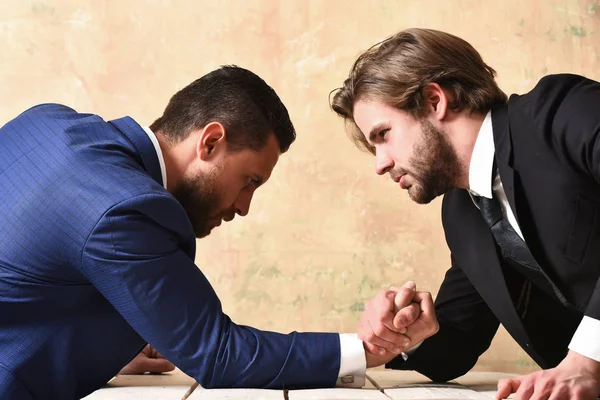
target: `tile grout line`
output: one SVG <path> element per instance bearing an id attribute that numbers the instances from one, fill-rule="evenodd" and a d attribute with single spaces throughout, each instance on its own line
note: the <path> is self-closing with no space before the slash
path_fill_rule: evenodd
<path id="1" fill-rule="evenodd" d="M 376 381 L 367 374 L 365 374 L 366 378 L 380 391 L 383 391 L 383 388 L 378 385 Z"/>
<path id="2" fill-rule="evenodd" d="M 199 385 L 199 383 L 198 382 L 194 382 L 188 390 L 184 395 L 182 399 L 182 400 L 186 400 L 195 390 Z"/>
<path id="3" fill-rule="evenodd" d="M 385 391 L 376 381 L 367 374 L 365 374 L 366 377 L 383 395 L 390 399 L 392 399 Z"/>

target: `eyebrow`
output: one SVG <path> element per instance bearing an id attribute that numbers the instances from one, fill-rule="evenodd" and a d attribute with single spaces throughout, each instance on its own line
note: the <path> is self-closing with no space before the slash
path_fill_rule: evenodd
<path id="1" fill-rule="evenodd" d="M 379 122 L 371 128 L 369 135 L 369 141 L 370 143 L 374 143 L 377 138 L 378 134 L 385 128 L 386 128 L 386 130 L 389 125 L 389 123 L 385 122 Z"/>

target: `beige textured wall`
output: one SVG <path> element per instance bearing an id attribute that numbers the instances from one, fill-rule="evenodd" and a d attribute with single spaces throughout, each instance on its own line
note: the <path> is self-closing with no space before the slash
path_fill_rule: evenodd
<path id="1" fill-rule="evenodd" d="M 386 286 L 413 278 L 421 288 L 436 292 L 450 261 L 439 219 L 440 201 L 428 206 L 417 206 L 388 179 L 376 177 L 371 156 L 357 152 L 345 137 L 341 122 L 328 110 L 328 92 L 341 84 L 355 56 L 370 45 L 403 28 L 415 26 L 446 30 L 468 39 L 498 71 L 500 84 L 509 93 L 527 91 L 544 73 L 573 72 L 600 79 L 600 2 L 587 0 L 509 0 L 501 2 L 482 0 L 427 0 L 353 1 L 347 0 L 263 1 L 65 0 L 49 1 L 0 0 L 0 119 L 3 123 L 31 105 L 41 102 L 60 102 L 110 118 L 129 115 L 148 125 L 160 112 L 173 92 L 221 64 L 234 63 L 254 70 L 272 84 L 287 104 L 299 135 L 297 142 L 281 160 L 269 183 L 257 193 L 249 216 L 220 228 L 198 244 L 197 263 L 214 285 L 226 310 L 236 322 L 273 330 L 354 330 L 364 301 Z M 503 331 L 480 362 L 480 367 L 516 370 L 531 368 L 531 362 Z"/>

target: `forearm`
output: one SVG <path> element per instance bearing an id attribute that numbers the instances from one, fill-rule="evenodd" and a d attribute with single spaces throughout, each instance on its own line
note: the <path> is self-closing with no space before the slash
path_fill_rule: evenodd
<path id="1" fill-rule="evenodd" d="M 402 355 L 397 357 L 389 363 L 386 364 L 386 368 L 405 370 L 414 370 L 433 380 L 442 382 L 454 379 L 467 373 L 475 364 L 481 354 L 487 350 L 496 331 L 498 326 L 492 327 L 493 331 L 479 334 L 475 331 L 464 331 L 439 318 L 439 329 L 438 333 L 427 339 L 413 351 L 409 353 L 405 361 Z"/>

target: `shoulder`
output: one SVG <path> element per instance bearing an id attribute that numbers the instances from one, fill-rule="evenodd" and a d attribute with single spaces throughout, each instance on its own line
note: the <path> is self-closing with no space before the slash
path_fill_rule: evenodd
<path id="1" fill-rule="evenodd" d="M 105 122 L 100 116 L 89 113 L 82 113 L 64 105 L 52 103 L 47 103 L 34 106 L 24 111 L 8 122 L 1 129 L 20 132 L 22 135 L 25 132 L 35 132 L 43 135 L 48 133 L 48 131 L 65 130 L 76 125 L 86 125 L 92 123 Z"/>
<path id="2" fill-rule="evenodd" d="M 557 74 L 546 76 L 540 79 L 536 85 L 528 93 L 521 95 L 512 95 L 509 100 L 509 105 L 521 105 L 527 102 L 532 108 L 532 112 L 537 113 L 548 113 L 556 111 L 562 104 L 584 99 L 580 98 L 589 94 L 600 95 L 600 83 L 582 76 L 573 74 Z"/>
<path id="3" fill-rule="evenodd" d="M 61 116 L 74 115 L 80 114 L 72 108 L 65 105 L 54 103 L 44 103 L 33 106 L 19 114 L 15 119 L 47 118 L 57 118 Z"/>

